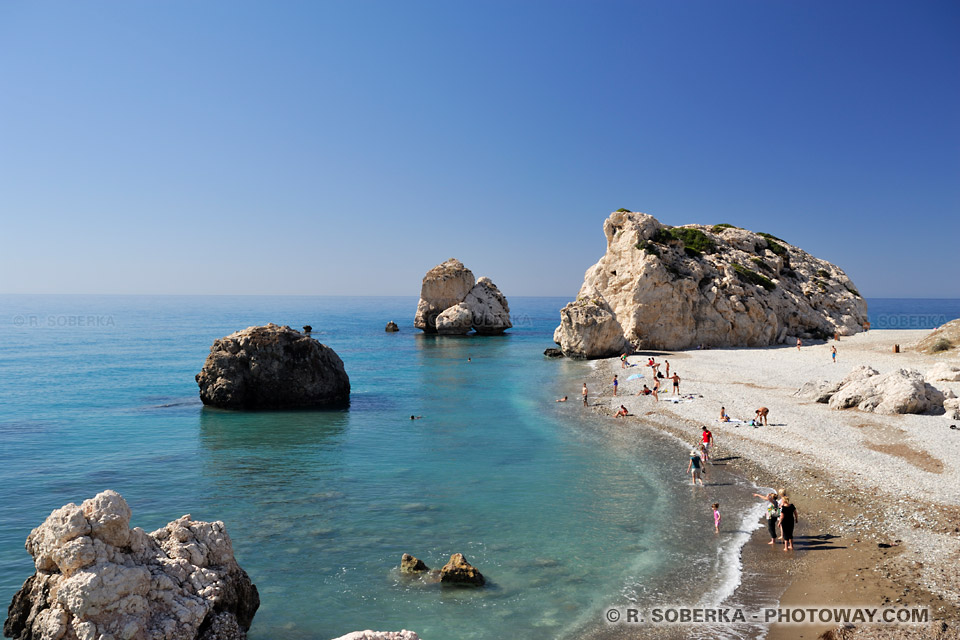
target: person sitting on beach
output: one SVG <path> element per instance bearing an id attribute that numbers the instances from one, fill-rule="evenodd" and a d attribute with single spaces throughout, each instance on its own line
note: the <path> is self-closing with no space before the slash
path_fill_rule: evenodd
<path id="1" fill-rule="evenodd" d="M 678 395 L 679 393 L 680 376 L 674 371 L 674 375 L 669 378 L 673 381 L 673 395 Z"/>
<path id="2" fill-rule="evenodd" d="M 755 425 L 758 426 L 761 424 L 766 425 L 768 424 L 767 417 L 768 419 L 768 408 L 762 407 L 756 410 L 755 421 Z"/>
<path id="3" fill-rule="evenodd" d="M 624 405 L 621 405 L 620 408 L 615 415 L 616 418 L 625 417 L 629 416 L 628 415 L 628 411 Z"/>
<path id="4" fill-rule="evenodd" d="M 563 397 L 556 400 L 556 402 L 565 402 L 568 400 L 568 396 L 563 396 Z"/>
<path id="5" fill-rule="evenodd" d="M 722 405 L 721 409 L 719 421 L 724 422 L 730 422 L 730 417 L 726 414 L 725 409 Z"/>
<path id="6" fill-rule="evenodd" d="M 648 385 L 644 384 L 643 387 L 636 395 L 649 395 L 653 392 L 646 386 Z"/>

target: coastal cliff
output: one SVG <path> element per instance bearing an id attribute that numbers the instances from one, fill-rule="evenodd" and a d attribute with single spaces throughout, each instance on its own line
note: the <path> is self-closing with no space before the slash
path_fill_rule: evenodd
<path id="1" fill-rule="evenodd" d="M 622 210 L 612 213 L 603 225 L 608 247 L 604 256 L 587 271 L 577 299 L 564 307 L 554 339 L 567 356 L 592 358 L 608 356 L 630 344 L 637 348 L 683 349 L 700 346 L 723 347 L 764 346 L 786 342 L 788 336 L 811 339 L 858 333 L 867 321 L 867 305 L 848 276 L 840 268 L 772 235 L 745 230 L 726 224 L 671 227 L 646 214 Z M 583 338 L 588 332 L 597 338 Z"/>

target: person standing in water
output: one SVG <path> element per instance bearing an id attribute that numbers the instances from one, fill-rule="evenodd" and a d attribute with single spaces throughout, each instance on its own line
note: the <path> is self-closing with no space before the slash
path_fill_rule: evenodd
<path id="1" fill-rule="evenodd" d="M 767 544 L 772 545 L 776 544 L 777 535 L 776 531 L 778 523 L 779 513 L 779 509 L 777 503 L 777 494 L 772 492 L 766 495 L 753 493 L 753 496 L 767 500 L 766 513 L 766 520 L 768 532 L 772 540 Z"/>
<path id="2" fill-rule="evenodd" d="M 721 519 L 721 515 L 719 509 L 719 503 L 714 503 L 712 506 L 715 528 L 715 533 L 719 533 L 719 526 Z"/>
<path id="3" fill-rule="evenodd" d="M 583 405 L 583 406 L 587 406 L 588 404 L 588 389 L 586 383 L 583 383 L 582 393 Z"/>
<path id="4" fill-rule="evenodd" d="M 698 479 L 701 485 L 705 487 L 702 477 L 704 470 L 700 456 L 700 452 L 696 449 L 692 449 L 690 452 L 689 462 L 688 463 L 687 472 L 691 474 L 692 479 L 692 483 L 695 487 Z"/>
<path id="5" fill-rule="evenodd" d="M 782 504 L 780 508 L 779 522 L 778 523 L 781 529 L 784 542 L 784 551 L 793 550 L 793 534 L 795 522 L 798 522 L 798 513 L 796 507 L 792 505 L 789 497 L 785 496 L 782 499 Z"/>

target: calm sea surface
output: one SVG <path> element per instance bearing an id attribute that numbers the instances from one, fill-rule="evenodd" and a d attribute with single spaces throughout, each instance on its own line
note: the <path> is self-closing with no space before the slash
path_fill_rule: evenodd
<path id="1" fill-rule="evenodd" d="M 414 629 L 426 639 L 565 638 L 602 623 L 603 612 L 611 605 L 714 601 L 726 596 L 737 578 L 736 550 L 748 502 L 734 502 L 725 514 L 731 535 L 713 537 L 707 493 L 691 492 L 683 472 L 685 448 L 672 439 L 652 433 L 614 440 L 576 402 L 554 403 L 561 392 L 575 398 L 590 363 L 542 358 L 566 299 L 511 298 L 515 328 L 504 337 L 441 338 L 422 335 L 411 327 L 416 298 L 0 296 L 0 525 L 0 599 L 7 603 L 33 568 L 23 540 L 53 509 L 111 488 L 123 494 L 133 510 L 133 525 L 150 531 L 183 514 L 225 522 L 239 560 L 260 590 L 262 603 L 250 633 L 252 640 L 329 638 L 357 629 Z M 200 404 L 194 379 L 215 339 L 239 329 L 269 322 L 314 327 L 314 336 L 339 352 L 352 382 L 349 410 L 243 413 L 207 409 Z M 463 552 L 491 581 L 482 590 L 451 590 L 404 579 L 394 571 L 405 551 L 438 568 L 454 552 Z M 879 329 L 876 306 L 889 318 L 901 315 L 960 316 L 960 301 L 871 301 L 871 321 Z M 383 332 L 389 319 L 402 326 L 398 335 Z M 691 571 L 705 579 L 689 594 Z"/>

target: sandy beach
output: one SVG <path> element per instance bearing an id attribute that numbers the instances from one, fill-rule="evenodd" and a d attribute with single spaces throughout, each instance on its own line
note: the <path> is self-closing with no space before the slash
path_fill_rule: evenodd
<path id="1" fill-rule="evenodd" d="M 781 606 L 929 606 L 931 619 L 948 621 L 948 633 L 956 633 L 960 607 L 960 471 L 953 462 L 960 456 L 960 431 L 949 428 L 958 422 L 945 415 L 881 415 L 855 410 L 839 411 L 794 395 L 804 383 L 817 380 L 838 381 L 858 365 L 869 365 L 882 373 L 899 368 L 913 368 L 925 373 L 938 361 L 960 364 L 955 356 L 922 354 L 909 347 L 928 332 L 902 330 L 870 332 L 796 348 L 795 344 L 755 349 L 712 349 L 672 353 L 647 351 L 630 357 L 627 370 L 616 358 L 597 362 L 590 384 L 592 409 L 611 415 L 623 404 L 631 415 L 617 422 L 625 429 L 655 428 L 696 444 L 705 424 L 715 435 L 713 458 L 765 489 L 786 488 L 800 512 L 795 551 L 785 553 L 781 545 L 769 546 L 765 528 L 757 531 L 743 549 L 744 580 L 735 597 L 749 602 L 751 592 L 780 595 Z M 696 397 L 674 404 L 670 380 L 662 380 L 660 400 L 634 394 L 646 383 L 652 386 L 652 375 L 646 363 L 649 355 L 681 376 L 680 393 Z M 815 638 L 835 625 L 773 625 L 768 630 L 768 639 Z M 956 637 L 931 635 L 930 628 L 885 626 L 860 629 L 886 638 L 897 629 L 917 637 Z M 769 426 L 752 427 L 748 424 L 758 407 L 769 407 Z M 928 381 L 942 391 L 960 392 L 960 383 Z M 730 417 L 743 422 L 719 422 L 721 405 Z M 618 397 L 612 397 L 614 373 L 620 377 Z M 837 363 L 831 361 L 830 346 L 838 348 Z M 638 372 L 644 379 L 626 380 Z"/>

